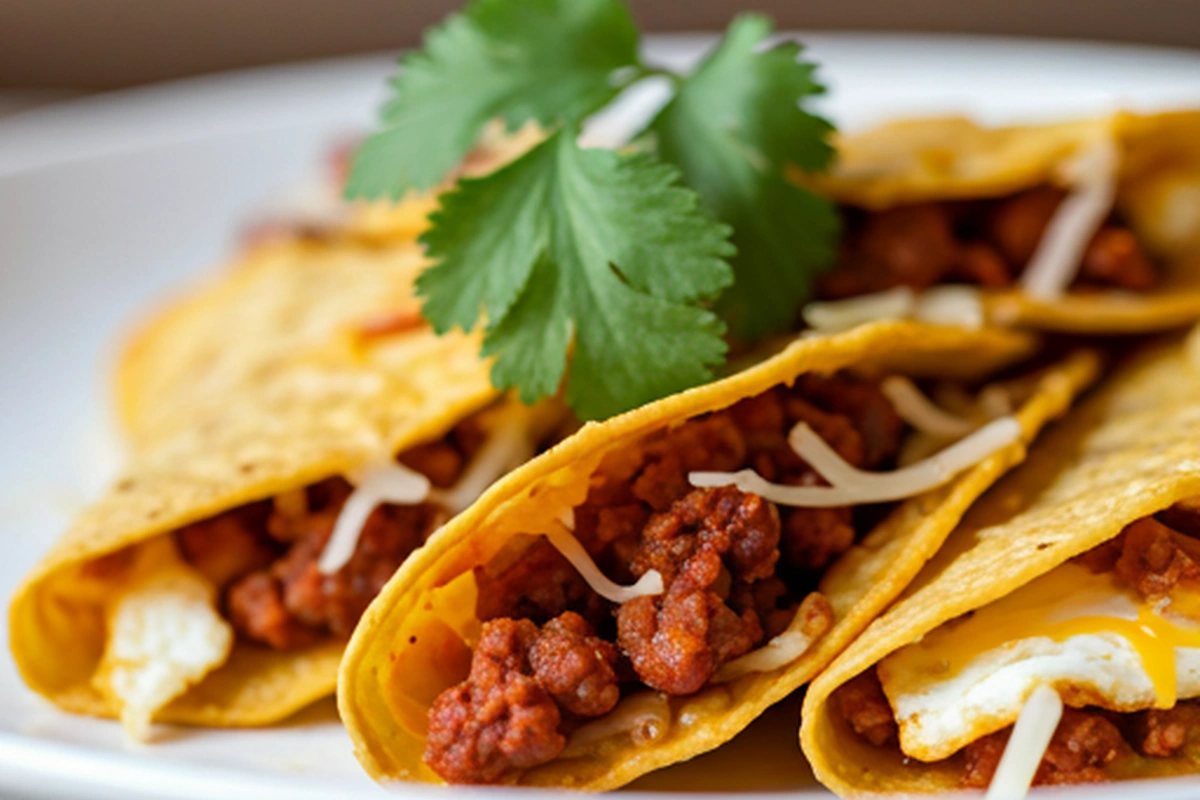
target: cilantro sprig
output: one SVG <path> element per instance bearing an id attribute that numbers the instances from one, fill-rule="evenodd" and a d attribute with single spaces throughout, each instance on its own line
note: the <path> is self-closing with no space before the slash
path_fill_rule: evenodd
<path id="1" fill-rule="evenodd" d="M 403 59 L 401 72 L 391 81 L 393 95 L 382 109 L 382 129 L 367 140 L 356 155 L 346 192 L 353 197 L 397 199 L 410 189 L 427 189 L 441 182 L 474 146 L 484 125 L 498 117 L 513 131 L 532 119 L 544 126 L 578 121 L 610 102 L 621 91 L 623 82 L 637 78 L 638 32 L 624 5 L 613 0 L 477 0 L 426 34 L 424 47 Z"/>
<path id="2" fill-rule="evenodd" d="M 438 330 L 474 327 L 482 309 L 490 323 L 482 352 L 497 357 L 492 380 L 500 388 L 517 387 L 526 402 L 555 392 L 565 374 L 567 351 L 575 344 L 566 401 L 584 418 L 600 417 L 704 381 L 726 353 L 721 321 L 697 302 L 715 297 L 730 284 L 728 229 L 701 214 L 695 194 L 677 185 L 677 170 L 644 154 L 622 155 L 607 150 L 579 148 L 573 130 L 562 127 L 524 157 L 486 177 L 462 181 L 458 190 L 445 196 L 425 241 L 437 264 L 420 277 L 417 288 L 426 298 L 424 312 Z"/>
<path id="3" fill-rule="evenodd" d="M 800 45 L 788 41 L 760 51 L 772 28 L 769 19 L 758 15 L 745 15 L 734 20 L 720 45 L 679 85 L 674 97 L 650 124 L 659 156 L 681 168 L 685 182 L 700 194 L 713 215 L 731 225 L 738 253 L 732 262 L 737 280 L 717 306 L 737 336 L 752 340 L 789 328 L 799 303 L 809 294 L 811 277 L 831 262 L 838 224 L 833 205 L 785 180 L 783 173 L 789 163 L 809 172 L 823 170 L 832 161 L 831 123 L 801 108 L 802 100 L 825 91 L 813 78 L 814 66 L 799 60 Z"/>
<path id="4" fill-rule="evenodd" d="M 347 188 L 350 198 L 392 198 L 440 184 L 476 143 L 485 125 L 498 118 L 510 132 L 532 121 L 548 133 L 545 141 L 489 176 L 462 180 L 443 196 L 423 241 L 435 263 L 418 281 L 424 314 L 437 332 L 485 327 L 483 355 L 496 357 L 491 378 L 498 388 L 515 388 L 527 403 L 565 387 L 566 401 L 584 418 L 603 418 L 709 379 L 726 354 L 725 333 L 747 341 L 789 328 L 813 277 L 831 261 L 837 222 L 832 205 L 783 179 L 786 167 L 822 170 L 832 157 L 830 124 L 802 109 L 802 102 L 823 90 L 794 42 L 767 46 L 771 23 L 757 14 L 737 18 L 720 44 L 688 78 L 649 66 L 638 55 L 638 32 L 622 0 L 476 0 L 426 36 L 424 49 L 406 57 L 382 115 L 382 128 L 357 151 Z M 628 152 L 581 148 L 577 142 L 584 121 L 633 83 L 652 74 L 670 76 L 674 94 Z"/>

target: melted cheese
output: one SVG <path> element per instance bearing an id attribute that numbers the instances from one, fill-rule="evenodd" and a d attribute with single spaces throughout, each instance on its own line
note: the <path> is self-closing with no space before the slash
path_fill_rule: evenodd
<path id="1" fill-rule="evenodd" d="M 1179 589 L 1167 602 L 1147 604 L 1108 574 L 1095 574 L 1083 566 L 1067 563 L 968 617 L 933 630 L 924 640 L 898 651 L 881 662 L 877 671 L 901 728 L 901 746 L 906 754 L 924 760 L 943 759 L 971 741 L 1012 723 L 1037 685 L 1044 683 L 1058 689 L 1069 705 L 1097 705 L 1119 711 L 1172 707 L 1178 698 L 1200 696 L 1200 624 L 1191 621 L 1200 600 Z"/>

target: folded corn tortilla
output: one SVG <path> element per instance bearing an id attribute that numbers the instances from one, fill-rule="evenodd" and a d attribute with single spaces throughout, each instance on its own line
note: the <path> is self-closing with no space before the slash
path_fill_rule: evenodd
<path id="1" fill-rule="evenodd" d="M 1017 640 L 1044 635 L 1047 612 L 1037 602 L 1056 593 L 1055 584 L 1080 587 L 1058 603 L 1076 600 L 1096 582 L 1082 566 L 1065 562 L 1118 536 L 1128 525 L 1200 494 L 1200 376 L 1194 345 L 1175 340 L 1142 353 L 1036 445 L 1026 462 L 983 497 L 899 601 L 876 621 L 809 687 L 802 714 L 801 743 L 818 779 L 841 797 L 948 791 L 960 788 L 965 764 L 957 749 L 1012 722 L 1012 709 L 1002 708 L 1016 680 L 1027 697 L 1022 660 L 1057 652 L 1048 642 L 1007 643 L 1011 654 L 985 658 L 953 676 L 971 677 L 973 689 L 961 682 L 952 705 L 940 717 L 934 709 L 897 715 L 903 744 L 917 757 L 906 757 L 897 744 L 877 747 L 856 735 L 837 708 L 834 693 L 853 678 L 883 663 L 896 663 L 893 692 L 926 679 L 923 664 L 975 628 L 967 616 L 1002 600 L 1023 610 L 1011 621 L 988 611 L 988 625 L 1010 627 Z M 1120 652 L 1107 650 L 1093 661 L 1096 642 L 1079 643 L 1069 675 L 1053 671 L 1056 660 L 1042 660 L 1035 676 L 1049 680 L 1068 706 L 1123 706 L 1146 682 L 1139 667 L 1119 678 L 1111 670 Z M 1128 757 L 1115 767 L 1122 778 L 1195 773 L 1195 762 L 1187 751 L 1173 758 Z M 1186 627 L 1166 631 L 1185 647 L 1197 647 Z M 917 696 L 917 705 L 936 706 L 935 686 Z M 1005 664 L 1016 667 L 1003 684 L 997 678 Z M 982 694 L 987 673 L 993 674 L 990 700 Z M 1165 663 L 1173 675 L 1179 649 Z M 1148 706 L 1135 698 L 1130 710 Z M 927 657 L 924 648 L 941 648 Z"/>
<path id="2" fill-rule="evenodd" d="M 324 358 L 340 359 L 369 340 L 373 326 L 407 323 L 410 330 L 424 327 L 411 285 L 427 261 L 415 239 L 402 237 L 384 245 L 359 242 L 347 236 L 324 239 L 295 238 L 250 246 L 241 256 L 180 298 L 167 304 L 129 338 L 115 372 L 116 404 L 119 420 L 136 446 L 189 424 L 191 417 L 226 392 L 267 382 L 276 374 Z"/>
<path id="3" fill-rule="evenodd" d="M 554 531 L 564 515 L 588 496 L 589 477 L 607 454 L 636 447 L 645 436 L 699 415 L 719 410 L 809 372 L 830 372 L 849 367 L 945 378 L 980 377 L 1030 354 L 1034 340 L 998 330 L 974 331 L 904 322 L 866 325 L 843 335 L 801 337 L 772 358 L 728 378 L 656 402 L 600 424 L 590 424 L 548 452 L 505 477 L 409 560 L 370 606 L 352 637 L 340 674 L 339 707 L 362 764 L 376 780 L 441 781 L 423 760 L 429 709 L 437 695 L 462 679 L 480 628 L 475 608 L 477 590 L 473 572 L 522 535 Z M 732 738 L 761 712 L 813 677 L 904 588 L 979 494 L 1024 457 L 1025 446 L 1049 420 L 1065 412 L 1075 395 L 1097 375 L 1098 361 L 1091 353 L 1080 353 L 1045 369 L 1015 414 L 1020 431 L 1017 439 L 936 489 L 903 503 L 867 536 L 861 547 L 830 570 L 820 587 L 832 606 L 833 626 L 798 658 L 780 667 L 707 686 L 694 695 L 667 698 L 648 691 L 625 698 L 608 717 L 637 717 L 644 702 L 666 709 L 652 740 L 634 744 L 628 727 L 616 723 L 608 733 L 568 742 L 563 757 L 502 776 L 502 782 L 596 790 L 615 788 L 655 769 L 690 758 Z"/>
<path id="4" fill-rule="evenodd" d="M 436 335 L 418 317 L 412 284 L 425 262 L 413 242 L 371 243 L 335 238 L 323 241 L 291 241 L 256 249 L 201 291 L 168 308 L 138 339 L 124 361 L 120 388 L 123 416 L 137 443 L 132 461 L 107 494 L 87 510 L 19 586 L 10 606 L 10 646 L 21 675 L 30 687 L 67 711 L 124 718 L 132 733 L 144 732 L 150 720 L 236 727 L 272 723 L 333 690 L 344 641 L 326 641 L 297 650 L 279 651 L 237 640 L 220 616 L 216 590 L 170 546 L 170 532 L 246 504 L 284 494 L 391 459 L 411 447 L 438 440 L 464 419 L 489 409 L 524 408 L 501 397 L 489 382 L 489 363 L 478 359 L 478 336 Z M 371 334 L 380 316 L 413 320 Z"/>
<path id="5" fill-rule="evenodd" d="M 838 162 L 829 173 L 795 178 L 841 204 L 873 212 L 915 203 L 1001 198 L 1047 184 L 1070 189 L 1073 183 L 1103 178 L 1103 165 L 1086 160 L 1100 148 L 1114 155 L 1115 208 L 1150 253 L 1166 268 L 1161 284 L 1147 292 L 1067 290 L 1062 296 L 1038 298 L 1018 289 L 978 290 L 985 323 L 1053 331 L 1099 334 L 1158 331 L 1183 326 L 1200 318 L 1200 111 L 1179 111 L 1148 115 L 1125 113 L 1059 124 L 986 128 L 960 117 L 918 118 L 893 122 L 862 133 L 843 135 L 838 142 Z"/>
<path id="6" fill-rule="evenodd" d="M 273 373 L 390 335 L 425 326 L 411 283 L 427 262 L 417 238 L 428 226 L 428 215 L 437 208 L 439 193 L 452 185 L 452 178 L 428 192 L 411 191 L 398 201 L 344 202 L 339 215 L 315 230 L 301 221 L 289 228 L 287 219 L 279 221 L 285 235 L 250 241 L 232 261 L 134 326 L 123 346 L 114 372 L 115 404 L 119 421 L 135 447 L 189 421 L 198 408 L 236 387 L 268 380 Z M 538 142 L 543 134 L 532 124 L 506 135 L 502 126 L 489 126 L 480 143 L 456 172 L 456 176 L 484 174 L 517 157 Z M 328 192 L 340 199 L 340 176 L 328 177 Z"/>

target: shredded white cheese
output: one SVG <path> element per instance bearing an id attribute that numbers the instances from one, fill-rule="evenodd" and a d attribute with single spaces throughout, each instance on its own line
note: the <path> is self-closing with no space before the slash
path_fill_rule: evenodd
<path id="1" fill-rule="evenodd" d="M 352 557 L 367 519 L 380 504 L 413 505 L 431 500 L 440 503 L 454 516 L 473 504 L 490 485 L 513 468 L 534 456 L 532 427 L 535 420 L 534 411 L 523 405 L 515 404 L 504 412 L 494 416 L 489 427 L 489 437 L 471 460 L 455 485 L 447 490 L 434 490 L 427 477 L 391 460 L 346 476 L 356 488 L 341 510 L 332 535 L 318 563 L 319 572 L 330 575 L 341 569 Z"/>
<path id="2" fill-rule="evenodd" d="M 915 307 L 915 293 L 907 287 L 899 287 L 890 290 L 834 301 L 822 301 L 809 303 L 804 306 L 801 313 L 806 324 L 815 330 L 832 333 L 848 330 L 863 324 L 883 319 L 904 319 L 913 315 Z"/>
<path id="3" fill-rule="evenodd" d="M 984 313 L 978 290 L 967 286 L 942 286 L 929 289 L 919 294 L 906 287 L 899 287 L 884 291 L 835 301 L 823 301 L 808 303 L 802 310 L 802 315 L 809 328 L 822 333 L 835 333 L 849 330 L 863 324 L 884 320 L 913 319 L 934 324 L 949 325 L 974 329 L 981 327 L 984 322 Z"/>
<path id="4" fill-rule="evenodd" d="M 574 567 L 580 575 L 597 594 L 614 603 L 621 604 L 642 596 L 660 596 L 665 590 L 663 578 L 657 570 L 649 570 L 632 586 L 627 587 L 617 584 L 606 577 L 600 570 L 586 550 L 570 531 L 571 526 L 567 526 L 564 521 L 563 529 L 546 534 L 548 540 Z"/>
<path id="5" fill-rule="evenodd" d="M 881 385 L 881 391 L 886 396 L 901 419 L 920 431 L 939 438 L 957 439 L 967 435 L 978 426 L 974 421 L 945 411 L 936 405 L 907 377 L 897 375 L 886 378 Z"/>
<path id="6" fill-rule="evenodd" d="M 471 461 L 456 485 L 445 491 L 434 490 L 431 497 L 442 504 L 453 514 L 458 514 L 477 500 L 493 483 L 512 469 L 530 459 L 534 454 L 534 447 L 526 425 L 508 424 L 502 419 L 496 426 L 495 431 Z"/>
<path id="7" fill-rule="evenodd" d="M 915 319 L 933 324 L 956 326 L 971 329 L 981 328 L 985 322 L 983 307 L 978 288 L 973 287 L 949 285 L 930 288 L 918 296 L 913 316 Z"/>
<path id="8" fill-rule="evenodd" d="M 991 422 L 925 460 L 887 473 L 865 472 L 846 462 L 805 423 L 799 423 L 789 435 L 789 442 L 795 452 L 832 485 L 827 487 L 781 485 L 769 482 L 752 470 L 733 472 L 693 472 L 688 476 L 692 485 L 698 487 L 735 486 L 742 491 L 758 495 L 776 504 L 801 507 L 832 507 L 899 500 L 917 495 L 942 485 L 964 470 L 978 463 L 1020 438 L 1022 430 L 1019 422 L 1014 417 L 1005 417 Z"/>
<path id="9" fill-rule="evenodd" d="M 1063 713 L 1063 704 L 1059 695 L 1052 687 L 1042 684 L 1037 687 L 1026 702 L 1016 722 L 986 795 L 986 800 L 1021 800 L 1026 797 L 1036 772 L 1043 758 Z"/>
<path id="10" fill-rule="evenodd" d="M 721 666 L 712 678 L 712 683 L 725 683 L 752 673 L 767 672 L 780 668 L 797 660 L 811 647 L 815 639 L 801 632 L 789 630 L 774 637 L 763 646 Z"/>
<path id="11" fill-rule="evenodd" d="M 1006 386 L 995 384 L 984 387 L 975 398 L 960 390 L 942 386 L 937 400 L 927 397 L 906 378 L 895 376 L 884 380 L 881 389 L 889 398 L 898 414 L 916 430 L 905 440 L 897 459 L 899 466 L 906 466 L 923 460 L 950 442 L 963 437 L 987 422 L 1015 413 L 1009 390 Z"/>
<path id="12" fill-rule="evenodd" d="M 712 679 L 712 683 L 725 683 L 753 673 L 773 671 L 796 661 L 807 652 L 814 642 L 827 632 L 833 621 L 833 612 L 825 597 L 813 592 L 800 604 L 786 630 L 774 637 L 763 646 L 726 663 L 719 668 Z"/>
<path id="13" fill-rule="evenodd" d="M 354 485 L 354 490 L 341 509 L 332 534 L 318 562 L 318 570 L 323 574 L 332 574 L 344 567 L 353 555 L 364 525 L 373 511 L 381 504 L 414 505 L 424 502 L 429 496 L 431 485 L 427 476 L 394 462 L 389 462 L 365 468 L 347 475 L 348 480 Z"/>
<path id="14" fill-rule="evenodd" d="M 1105 138 L 1086 148 L 1064 166 L 1063 177 L 1073 189 L 1055 211 L 1039 244 L 1020 280 L 1023 291 L 1031 297 L 1042 300 L 1052 300 L 1061 297 L 1075 277 L 1087 245 L 1107 216 L 1115 201 L 1119 153 L 1113 139 Z"/>

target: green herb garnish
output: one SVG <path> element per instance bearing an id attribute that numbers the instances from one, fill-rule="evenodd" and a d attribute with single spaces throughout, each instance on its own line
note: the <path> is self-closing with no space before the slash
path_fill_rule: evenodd
<path id="1" fill-rule="evenodd" d="M 427 35 L 424 49 L 405 58 L 382 116 L 383 127 L 357 152 L 346 192 L 351 198 L 398 198 L 411 189 L 426 189 L 439 184 L 474 146 L 485 125 L 498 118 L 510 132 L 533 120 L 550 134 L 544 142 L 489 176 L 463 180 L 444 196 L 422 240 L 436 262 L 418 281 L 425 316 L 439 333 L 485 325 L 484 354 L 497 357 L 491 378 L 498 388 L 515 388 L 527 402 L 552 394 L 565 382 L 567 402 L 585 419 L 608 416 L 710 379 L 725 355 L 726 321 L 737 337 L 750 340 L 789 328 L 815 274 L 831 262 L 837 223 L 832 205 L 783 179 L 786 167 L 819 170 L 830 162 L 830 124 L 800 108 L 800 102 L 822 90 L 793 42 L 763 48 L 771 24 L 759 15 L 735 19 L 720 46 L 686 79 L 643 64 L 638 54 L 638 32 L 621 0 L 477 0 Z M 675 93 L 627 153 L 578 147 L 582 120 L 611 102 L 624 88 L 651 75 L 669 75 Z"/>
<path id="2" fill-rule="evenodd" d="M 756 14 L 735 18 L 719 47 L 678 87 L 675 96 L 651 124 L 659 156 L 681 168 L 685 183 L 698 192 L 714 215 L 733 227 L 737 255 L 732 262 L 737 281 L 721 298 L 718 308 L 737 336 L 752 340 L 790 328 L 799 304 L 809 295 L 811 278 L 831 262 L 838 224 L 833 204 L 785 180 L 783 172 L 789 164 L 811 172 L 827 168 L 834 154 L 828 140 L 833 129 L 829 122 L 802 109 L 801 101 L 824 90 L 813 78 L 814 65 L 799 61 L 800 46 L 789 41 L 766 50 L 758 50 L 772 30 L 770 20 Z"/>

